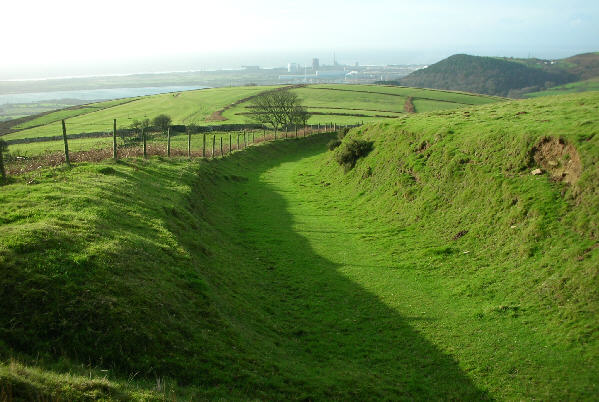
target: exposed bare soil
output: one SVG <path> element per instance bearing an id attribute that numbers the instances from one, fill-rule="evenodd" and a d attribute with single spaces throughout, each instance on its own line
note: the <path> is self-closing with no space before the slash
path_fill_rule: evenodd
<path id="1" fill-rule="evenodd" d="M 548 172 L 552 179 L 570 184 L 576 183 L 580 176 L 582 171 L 582 167 L 579 154 L 574 146 L 560 139 L 552 137 L 547 137 L 542 139 L 535 148 L 533 156 L 535 161 L 544 171 Z"/>

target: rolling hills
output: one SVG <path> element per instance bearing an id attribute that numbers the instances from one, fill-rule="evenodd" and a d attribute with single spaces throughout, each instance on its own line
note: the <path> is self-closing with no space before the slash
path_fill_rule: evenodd
<path id="1" fill-rule="evenodd" d="M 334 134 L 267 143 L 215 160 L 155 157 L 148 160 L 77 164 L 73 169 L 51 168 L 24 174 L 0 191 L 0 298 L 0 394 L 26 398 L 165 400 L 169 399 L 508 399 L 591 399 L 596 393 L 598 365 L 599 252 L 599 170 L 599 95 L 593 92 L 405 115 L 352 129 L 334 151 L 324 148 Z M 354 139 L 372 143 L 372 150 L 346 172 L 336 159 Z"/>
<path id="2" fill-rule="evenodd" d="M 524 93 L 542 90 L 559 85 L 581 80 L 585 80 L 599 76 L 599 53 L 588 53 L 557 60 L 552 60 L 484 57 L 459 54 L 451 56 L 424 69 L 416 71 L 401 80 L 401 85 L 428 88 L 444 89 L 513 97 L 521 97 Z"/>
<path id="3" fill-rule="evenodd" d="M 161 113 L 168 113 L 172 118 L 174 124 L 185 125 L 193 123 L 202 126 L 211 126 L 212 130 L 217 130 L 222 126 L 234 124 L 242 126 L 252 122 L 248 115 L 251 98 L 259 93 L 281 87 L 267 87 L 252 86 L 246 87 L 219 88 L 123 99 L 80 106 L 13 122 L 4 122 L 4 134 L 2 138 L 10 143 L 15 140 L 58 137 L 62 134 L 61 119 L 66 119 L 68 134 L 94 133 L 98 136 L 106 136 L 112 131 L 113 119 L 117 119 L 117 129 L 128 128 L 134 120 L 151 119 Z M 502 98 L 453 92 L 367 85 L 310 85 L 289 87 L 291 91 L 296 92 L 312 115 L 307 124 L 354 124 L 396 118 L 404 115 L 406 102 L 410 97 L 416 112 L 449 109 L 480 104 L 502 101 Z M 54 140 L 29 144 L 13 144 L 10 149 L 14 155 L 29 157 L 48 151 L 53 152 L 61 148 L 63 142 L 59 137 Z M 71 139 L 73 149 L 84 150 L 111 146 L 111 139 L 107 138 Z"/>

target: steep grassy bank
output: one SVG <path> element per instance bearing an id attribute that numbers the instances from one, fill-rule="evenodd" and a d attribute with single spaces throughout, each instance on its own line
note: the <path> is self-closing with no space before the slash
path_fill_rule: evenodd
<path id="1" fill-rule="evenodd" d="M 23 398 L 48 398 L 83 399 L 93 397 L 149 399 L 175 395 L 179 397 L 338 398 L 433 397 L 438 394 L 459 397 L 484 396 L 457 367 L 456 362 L 415 333 L 406 322 L 373 295 L 336 271 L 337 264 L 314 252 L 311 244 L 294 230 L 288 202 L 264 177 L 265 172 L 323 152 L 327 135 L 252 148 L 225 160 L 190 165 L 185 161 L 130 161 L 117 164 L 79 165 L 73 171 L 47 170 L 4 188 L 2 195 L 2 299 L 0 321 L 3 359 L 15 358 L 24 363 L 5 363 L 0 371 L 2 391 Z"/>
<path id="2" fill-rule="evenodd" d="M 450 351 L 493 395 L 511 398 L 530 397 L 553 398 L 592 397 L 599 383 L 599 320 L 599 216 L 599 122 L 596 118 L 599 107 L 599 93 L 513 102 L 458 111 L 430 114 L 423 118 L 405 117 L 395 124 L 381 123 L 352 131 L 335 153 L 342 152 L 344 145 L 355 139 L 373 141 L 373 151 L 346 174 L 331 155 L 321 163 L 317 176 L 329 184 L 322 192 L 332 198 L 344 200 L 338 210 L 347 210 L 356 227 L 379 227 L 403 229 L 407 235 L 383 239 L 373 236 L 372 253 L 387 256 L 390 272 L 401 269 L 403 282 L 418 274 L 426 278 L 413 286 L 435 283 L 430 299 L 421 302 L 435 304 L 449 319 L 439 315 L 436 325 L 414 324 L 443 351 Z M 392 293 L 391 280 L 380 284 L 382 291 Z M 530 173 L 540 167 L 544 173 L 538 176 Z"/>
<path id="3" fill-rule="evenodd" d="M 264 144 L 216 161 L 152 160 L 77 166 L 73 171 L 43 170 L 2 188 L 0 246 L 0 334 L 2 359 L 16 358 L 34 369 L 8 363 L 0 366 L 0 384 L 20 395 L 103 396 L 112 398 L 157 399 L 173 393 L 178 397 L 289 399 L 591 399 L 596 393 L 599 356 L 597 343 L 598 181 L 597 94 L 581 95 L 492 105 L 416 116 L 353 130 L 335 152 L 324 151 L 330 136 Z M 334 158 L 354 138 L 374 142 L 372 151 L 347 173 Z M 530 175 L 539 165 L 546 173 Z"/>

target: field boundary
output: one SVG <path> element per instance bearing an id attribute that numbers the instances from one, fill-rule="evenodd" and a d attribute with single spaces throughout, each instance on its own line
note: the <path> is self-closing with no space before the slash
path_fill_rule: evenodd
<path id="1" fill-rule="evenodd" d="M 370 94 L 386 95 L 390 96 L 406 98 L 409 95 L 399 94 L 395 94 L 380 92 L 357 90 L 346 89 L 338 88 L 332 88 L 314 87 L 314 89 L 352 92 Z M 430 98 L 417 96 L 412 96 L 412 100 L 425 100 L 464 105 L 477 106 L 478 104 L 458 102 L 451 101 L 447 100 Z M 405 87 L 398 87 L 401 88 L 414 89 L 429 90 L 447 93 L 457 94 L 471 96 L 475 97 L 479 97 L 494 98 L 489 96 L 480 96 L 477 94 L 473 94 L 460 92 L 444 91 L 440 90 L 423 88 Z M 392 86 L 386 86 L 389 87 L 394 87 Z"/>
<path id="2" fill-rule="evenodd" d="M 10 134 L 43 126 L 63 120 L 61 118 L 49 122 L 21 129 L 13 129 L 14 125 L 19 125 L 59 111 L 73 110 L 92 107 L 98 110 L 94 110 L 71 117 L 77 117 L 82 116 L 102 110 L 104 110 L 134 102 L 142 99 L 138 97 L 118 104 L 106 107 L 94 107 L 93 105 L 101 102 L 96 102 L 73 106 L 66 108 L 53 110 L 34 115 L 23 117 L 19 119 L 9 120 L 5 122 L 0 122 L 0 137 L 4 135 Z M 4 123 L 9 123 L 7 122 L 16 123 L 4 128 Z M 119 99 L 111 99 L 103 102 L 113 101 Z"/>
<path id="3" fill-rule="evenodd" d="M 260 92 L 256 94 L 240 99 L 214 112 L 204 120 L 207 121 L 224 121 L 229 120 L 221 114 L 234 107 L 251 100 L 252 99 L 263 94 L 273 92 L 298 88 L 305 87 L 307 84 L 299 84 L 295 85 L 287 85 L 277 88 Z"/>
<path id="4" fill-rule="evenodd" d="M 201 148 L 191 149 L 171 148 L 170 145 L 149 143 L 143 146 L 139 143 L 131 143 L 117 148 L 109 147 L 72 152 L 68 152 L 70 162 L 100 162 L 106 160 L 114 159 L 116 154 L 116 160 L 123 158 L 147 158 L 152 156 L 165 157 L 186 157 L 190 159 L 197 158 L 211 159 L 226 156 L 236 151 L 241 151 L 249 147 L 263 142 L 287 140 L 295 140 L 315 135 L 333 133 L 342 128 L 352 128 L 360 126 L 359 124 L 345 126 L 319 125 L 308 125 L 292 131 L 278 131 L 261 128 L 257 135 L 255 131 L 238 131 L 234 140 L 233 133 L 229 133 L 229 138 L 224 141 L 222 134 L 217 142 L 217 134 L 209 134 L 205 132 L 201 132 L 203 139 Z M 54 151 L 31 157 L 11 157 L 6 160 L 6 170 L 9 175 L 18 175 L 38 170 L 44 167 L 56 167 L 66 163 L 65 151 Z M 111 133 L 102 133 L 104 137 L 111 137 Z"/>

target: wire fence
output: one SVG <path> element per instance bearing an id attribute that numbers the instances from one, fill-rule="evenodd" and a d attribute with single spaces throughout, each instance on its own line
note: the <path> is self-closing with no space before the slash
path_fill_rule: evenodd
<path id="1" fill-rule="evenodd" d="M 215 132 L 213 127 L 183 126 L 172 126 L 165 131 L 149 128 L 137 130 L 125 129 L 118 130 L 114 119 L 111 131 L 68 134 L 68 130 L 75 130 L 83 124 L 67 124 L 62 120 L 63 135 L 55 137 L 42 137 L 34 139 L 27 139 L 31 147 L 36 147 L 37 154 L 30 156 L 17 153 L 7 153 L 4 158 L 7 175 L 18 175 L 45 167 L 82 162 L 98 162 L 110 159 L 118 160 L 128 158 L 149 158 L 153 156 L 169 157 L 204 158 L 208 159 L 222 157 L 262 142 L 296 139 L 322 133 L 334 132 L 340 129 L 355 127 L 360 125 L 338 125 L 334 123 L 285 127 L 279 131 L 258 125 L 233 125 Z M 81 140 L 85 138 L 95 138 L 92 143 Z"/>

